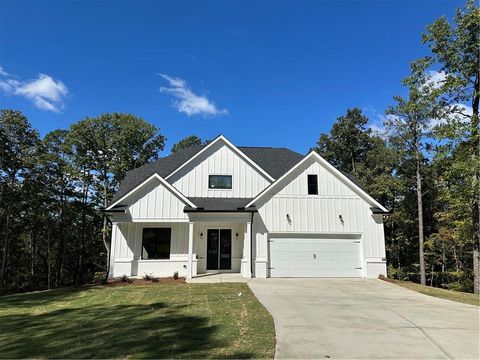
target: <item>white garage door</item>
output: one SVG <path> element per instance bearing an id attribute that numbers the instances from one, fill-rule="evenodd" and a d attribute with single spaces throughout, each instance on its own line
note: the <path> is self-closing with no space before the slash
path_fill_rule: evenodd
<path id="1" fill-rule="evenodd" d="M 337 238 L 321 238 L 291 237 L 289 238 L 272 238 L 269 240 L 270 260 L 270 277 L 362 277 L 361 243 L 359 239 Z"/>

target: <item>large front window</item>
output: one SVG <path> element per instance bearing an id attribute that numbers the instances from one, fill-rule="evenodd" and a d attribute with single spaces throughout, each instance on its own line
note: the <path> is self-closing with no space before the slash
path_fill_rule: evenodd
<path id="1" fill-rule="evenodd" d="M 209 175 L 209 189 L 232 189 L 232 176 L 230 175 Z"/>
<path id="2" fill-rule="evenodd" d="M 169 259 L 170 257 L 171 232 L 171 228 L 143 228 L 142 245 L 142 259 Z"/>

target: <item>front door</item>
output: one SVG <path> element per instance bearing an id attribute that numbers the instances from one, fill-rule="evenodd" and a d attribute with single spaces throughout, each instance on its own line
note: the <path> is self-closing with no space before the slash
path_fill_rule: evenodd
<path id="1" fill-rule="evenodd" d="M 231 270 L 231 243 L 232 233 L 231 229 L 207 229 L 207 270 Z"/>

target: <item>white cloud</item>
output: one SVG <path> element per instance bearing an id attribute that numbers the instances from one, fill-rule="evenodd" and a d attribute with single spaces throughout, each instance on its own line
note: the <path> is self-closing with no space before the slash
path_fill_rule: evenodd
<path id="1" fill-rule="evenodd" d="M 384 124 L 387 119 L 388 115 L 387 116 L 383 114 L 378 112 L 373 106 L 369 105 L 362 109 L 364 113 L 368 116 L 369 120 L 366 127 L 372 130 L 373 134 L 380 137 L 384 139 L 387 137 L 385 124 Z"/>
<path id="2" fill-rule="evenodd" d="M 440 119 L 431 119 L 430 126 L 432 129 L 440 125 L 444 125 L 450 122 L 453 123 L 460 123 L 467 124 L 470 120 L 473 114 L 473 108 L 465 104 L 459 103 L 448 105 L 444 108 L 445 110 L 444 117 Z"/>
<path id="3" fill-rule="evenodd" d="M 432 84 L 435 89 L 437 89 L 441 87 L 445 81 L 446 79 L 446 73 L 442 71 L 438 71 L 432 70 L 428 72 L 428 78 L 427 82 L 428 84 Z"/>
<path id="4" fill-rule="evenodd" d="M 5 93 L 24 97 L 32 101 L 35 107 L 42 110 L 54 112 L 59 112 L 64 108 L 65 100 L 69 92 L 63 82 L 53 79 L 50 75 L 42 74 L 37 75 L 37 78 L 28 80 L 18 80 L 16 76 L 9 74 L 0 67 L 0 90 Z"/>
<path id="5" fill-rule="evenodd" d="M 215 104 L 206 97 L 197 95 L 189 88 L 188 83 L 184 80 L 179 78 L 171 77 L 165 74 L 157 74 L 169 83 L 170 87 L 161 87 L 159 92 L 169 94 L 176 98 L 173 102 L 173 106 L 180 112 L 187 114 L 188 116 L 197 115 L 210 116 L 225 115 L 229 114 L 227 109 L 218 109 Z"/>

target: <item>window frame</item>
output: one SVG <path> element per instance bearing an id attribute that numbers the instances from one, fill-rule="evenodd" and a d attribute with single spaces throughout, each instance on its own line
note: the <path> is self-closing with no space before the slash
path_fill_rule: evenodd
<path id="1" fill-rule="evenodd" d="M 318 175 L 316 174 L 307 174 L 307 194 L 310 195 L 318 195 Z M 315 177 L 315 192 L 310 192 L 311 188 L 311 185 L 314 185 L 310 183 L 310 179 L 312 178 Z"/>
<path id="2" fill-rule="evenodd" d="M 233 175 L 231 174 L 209 174 L 208 177 L 208 190 L 232 190 L 233 188 Z M 213 177 L 229 177 L 230 179 L 230 186 L 229 188 L 225 187 L 226 188 L 218 187 L 211 187 L 211 178 Z"/>
<path id="3" fill-rule="evenodd" d="M 172 241 L 172 228 L 170 227 L 156 227 L 151 226 L 147 227 L 143 227 L 142 229 L 141 248 L 141 252 L 140 257 L 141 261 L 162 261 L 169 260 L 171 259 Z M 144 241 L 145 231 L 147 230 L 151 230 L 153 229 L 157 230 L 159 229 L 164 230 L 168 230 L 169 237 L 168 244 L 168 257 L 160 257 L 152 258 L 144 257 Z M 154 245 L 157 246 L 159 245 Z"/>

